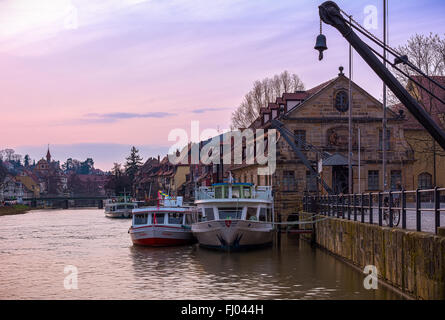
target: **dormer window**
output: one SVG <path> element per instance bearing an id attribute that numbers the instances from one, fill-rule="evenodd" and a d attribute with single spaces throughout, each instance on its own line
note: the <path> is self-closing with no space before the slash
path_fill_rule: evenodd
<path id="1" fill-rule="evenodd" d="M 278 114 L 278 110 L 274 109 L 273 111 L 272 109 L 272 119 L 276 119 Z"/>
<path id="2" fill-rule="evenodd" d="M 348 111 L 349 107 L 348 94 L 345 90 L 340 90 L 342 91 L 337 92 L 335 96 L 334 103 L 334 107 L 340 112 L 344 112 Z"/>
<path id="3" fill-rule="evenodd" d="M 264 123 L 267 123 L 270 119 L 269 114 L 264 114 Z"/>

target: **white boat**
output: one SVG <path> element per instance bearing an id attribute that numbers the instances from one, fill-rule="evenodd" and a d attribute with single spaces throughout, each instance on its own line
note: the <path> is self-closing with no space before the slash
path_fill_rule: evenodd
<path id="1" fill-rule="evenodd" d="M 105 203 L 105 216 L 111 218 L 131 218 L 132 216 L 132 210 L 138 207 L 137 203 L 132 202 L 128 202 L 125 200 L 122 202 L 117 201 L 114 199 L 108 199 Z"/>
<path id="2" fill-rule="evenodd" d="M 230 251 L 248 248 L 256 248 L 273 243 L 274 223 L 272 188 L 265 186 L 254 187 L 251 183 L 220 183 L 215 184 L 211 187 L 201 187 L 195 191 L 196 198 L 195 203 L 198 208 L 198 222 L 193 223 L 192 227 L 192 231 L 201 246 L 205 247 Z"/>
<path id="3" fill-rule="evenodd" d="M 156 207 L 151 207 L 141 208 L 133 210 L 133 218 L 132 225 L 129 230 L 133 244 L 145 246 L 165 246 L 182 245 L 194 242 L 195 240 L 191 231 L 192 215 L 197 210 L 191 207 L 184 207 L 182 203 L 182 196 L 175 199 L 165 199 L 161 205 Z"/>

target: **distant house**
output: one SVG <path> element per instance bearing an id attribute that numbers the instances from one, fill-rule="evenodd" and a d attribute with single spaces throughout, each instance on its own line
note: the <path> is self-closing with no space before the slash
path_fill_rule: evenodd
<path id="1" fill-rule="evenodd" d="M 25 186 L 22 182 L 12 175 L 8 175 L 5 179 L 2 185 L 0 193 L 0 198 L 4 201 L 8 201 L 15 200 L 22 203 L 23 198 L 28 198 L 33 197 L 34 193 Z"/>
<path id="2" fill-rule="evenodd" d="M 36 175 L 33 174 L 31 170 L 24 169 L 15 177 L 17 181 L 19 181 L 25 186 L 27 190 L 31 191 L 32 195 L 30 196 L 36 198 L 40 197 L 41 186 L 39 180 Z"/>

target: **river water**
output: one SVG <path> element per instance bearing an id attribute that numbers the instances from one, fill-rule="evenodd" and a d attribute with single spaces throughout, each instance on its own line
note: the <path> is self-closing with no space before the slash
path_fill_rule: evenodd
<path id="1" fill-rule="evenodd" d="M 151 248 L 133 247 L 128 232 L 131 220 L 116 220 L 105 218 L 103 210 L 91 209 L 72 209 L 68 210 L 40 210 L 21 215 L 0 217 L 0 299 L 238 299 L 400 299 L 399 295 L 380 285 L 377 290 L 367 290 L 362 286 L 365 275 L 321 250 L 313 248 L 304 241 L 299 241 L 297 237 L 283 235 L 280 248 L 275 246 L 259 250 L 236 253 L 223 253 L 200 248 L 196 245 L 165 248 Z M 67 276 L 73 279 L 73 268 L 64 273 L 65 266 L 75 266 L 77 270 L 77 289 L 66 290 L 64 284 Z"/>

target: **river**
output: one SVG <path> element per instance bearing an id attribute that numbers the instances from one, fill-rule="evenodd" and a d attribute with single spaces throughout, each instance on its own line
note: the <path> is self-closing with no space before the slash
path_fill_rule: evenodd
<path id="1" fill-rule="evenodd" d="M 0 217 L 0 299 L 207 299 L 401 299 L 398 295 L 380 284 L 378 290 L 366 290 L 363 285 L 365 275 L 350 266 L 319 249 L 312 248 L 309 244 L 293 236 L 283 235 L 280 248 L 275 246 L 259 250 L 236 253 L 216 252 L 201 248 L 197 245 L 165 248 L 150 248 L 134 247 L 127 232 L 131 224 L 131 220 L 116 220 L 105 218 L 102 209 L 71 209 L 67 210 L 38 210 L 22 215 Z M 77 289 L 65 290 L 65 277 L 73 275 L 73 268 L 64 273 L 65 266 L 75 266 L 77 271 Z"/>

